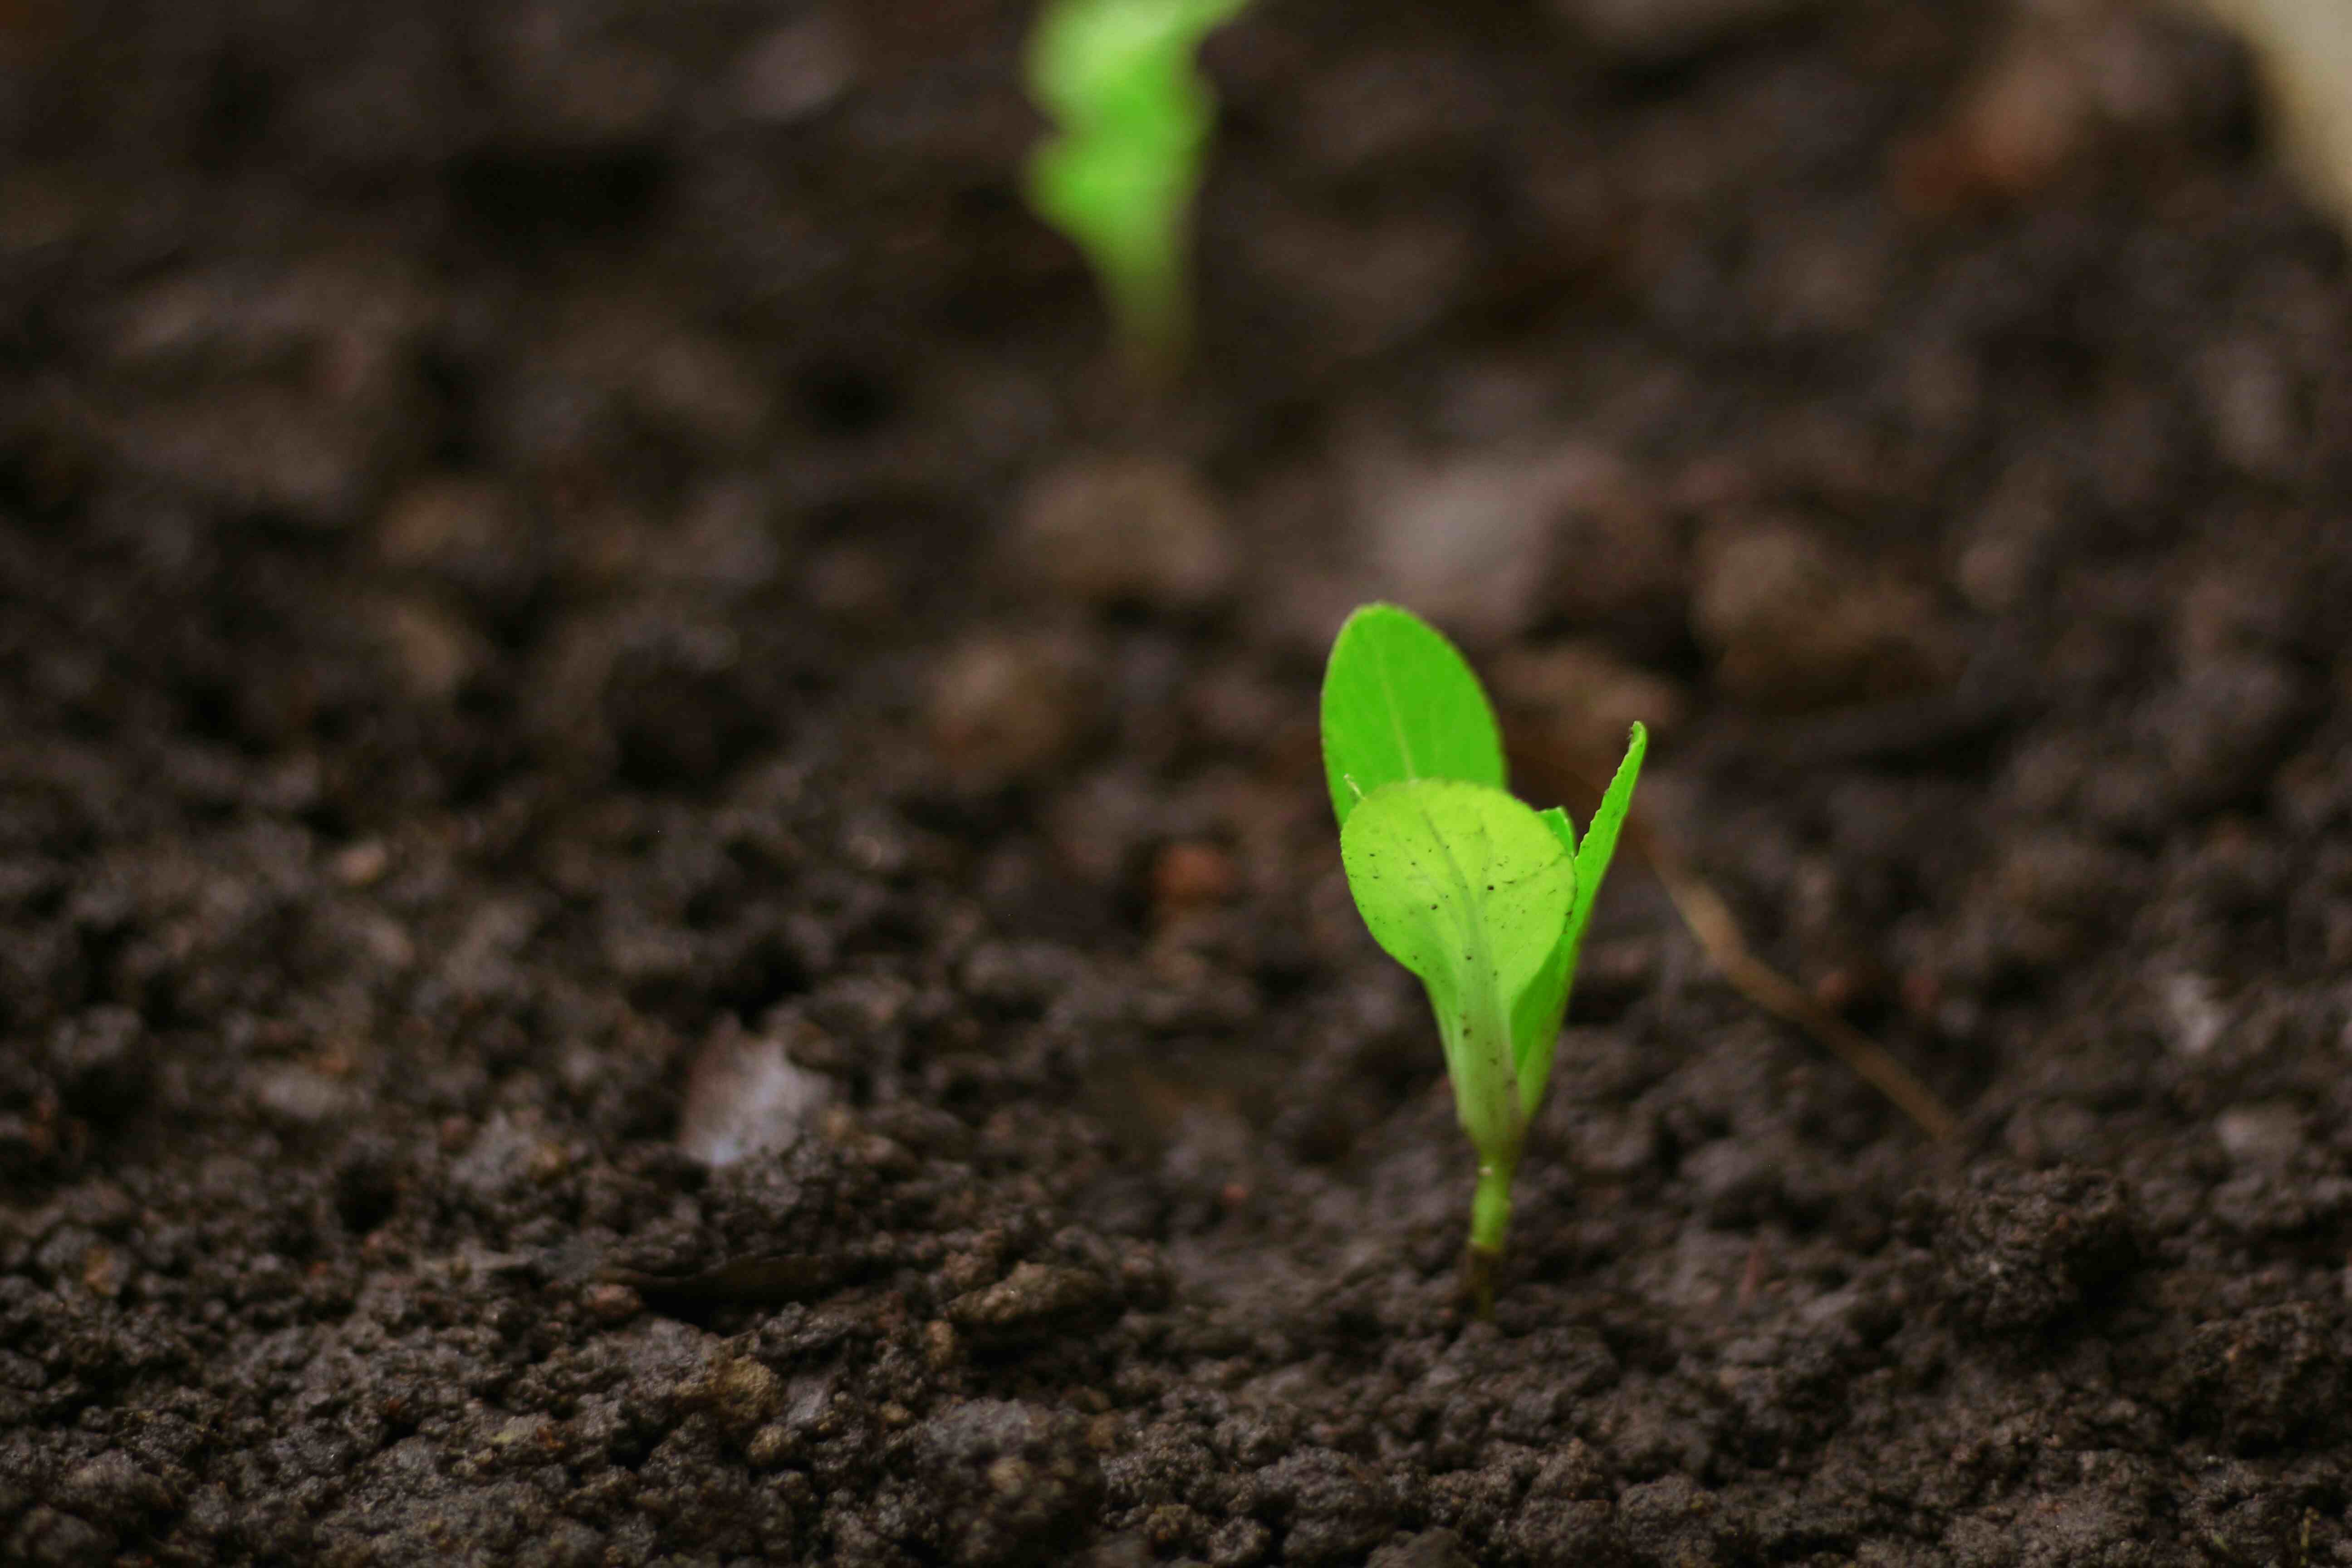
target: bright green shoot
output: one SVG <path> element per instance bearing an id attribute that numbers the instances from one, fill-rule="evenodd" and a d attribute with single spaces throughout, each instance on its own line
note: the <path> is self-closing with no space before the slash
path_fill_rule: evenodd
<path id="1" fill-rule="evenodd" d="M 1194 56 L 1204 36 L 1241 10 L 1247 0 L 1044 0 L 1027 50 L 1027 80 L 1032 99 L 1058 129 L 1032 156 L 1026 191 L 1033 208 L 1084 250 L 1108 300 L 1121 343 L 1137 369 L 1158 375 L 1174 372 L 1189 348 L 1192 321 L 1186 264 L 1191 208 L 1201 180 L 1214 116 L 1214 96 L 1195 68 Z"/>
<path id="2" fill-rule="evenodd" d="M 1542 1100 L 1591 910 L 1618 841 L 1646 749 L 1646 731 L 1634 724 L 1627 752 L 1580 844 L 1561 809 L 1537 812 L 1508 795 L 1499 731 L 1483 689 L 1455 647 L 1424 622 L 1394 605 L 1370 605 L 1351 615 L 1334 644 L 1322 688 L 1321 716 L 1326 771 L 1341 831 L 1341 858 L 1358 909 L 1379 945 L 1423 980 L 1437 1022 L 1460 1121 L 1480 1161 L 1467 1255 L 1471 1285 L 1481 1312 L 1491 1310 L 1494 1271 L 1507 1237 L 1512 1184 L 1528 1123 Z"/>

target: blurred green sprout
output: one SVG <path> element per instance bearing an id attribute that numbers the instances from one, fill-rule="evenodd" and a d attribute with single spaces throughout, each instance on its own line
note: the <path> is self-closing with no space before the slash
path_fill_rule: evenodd
<path id="1" fill-rule="evenodd" d="M 1247 0 L 1045 0 L 1029 41 L 1025 75 L 1032 98 L 1056 130 L 1031 156 L 1025 191 L 1034 210 L 1073 240 L 1090 262 L 1109 305 L 1118 340 L 1131 365 L 1149 375 L 1166 376 L 1180 367 L 1191 345 L 1192 312 L 1187 261 L 1192 205 L 1202 178 L 1214 118 L 1214 95 L 1195 67 L 1195 53 L 1205 36 L 1241 10 Z"/>
<path id="2" fill-rule="evenodd" d="M 1340 827 L 1342 864 L 1358 909 L 1379 945 L 1423 980 L 1440 1033 L 1459 1119 L 1479 1159 L 1465 1262 L 1469 1288 L 1480 1315 L 1489 1315 L 1527 1127 L 1542 1101 L 1590 915 L 1625 819 L 1647 745 L 1643 726 L 1633 724 L 1626 754 L 1579 844 L 1564 810 L 1535 811 L 1507 793 L 1500 732 L 1484 689 L 1460 653 L 1440 633 L 1405 610 L 1379 603 L 1356 610 L 1338 634 L 1326 669 L 1320 712 L 1327 779 Z"/>

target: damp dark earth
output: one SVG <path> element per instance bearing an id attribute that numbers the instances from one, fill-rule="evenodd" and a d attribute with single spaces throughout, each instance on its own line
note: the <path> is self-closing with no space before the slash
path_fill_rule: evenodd
<path id="1" fill-rule="evenodd" d="M 2311 1564 L 2352 1563 L 2352 287 L 2343 242 L 2278 168 L 2248 60 L 2201 24 L 2138 4 L 1263 0 L 1207 47 L 1223 119 L 1199 216 L 1199 342 L 1180 383 L 1125 379 L 1081 259 L 1021 205 L 1023 4 L 16 1 L 0 22 L 0 1560 L 10 1563 L 955 1568 Z M 1519 788 L 1584 820 L 1637 718 L 1654 743 L 1524 1163 L 1492 1321 L 1464 1310 L 1458 1270 L 1474 1173 L 1420 990 L 1373 946 L 1347 896 L 1316 739 L 1321 657 L 1349 607 L 1382 596 L 1460 640 L 1498 696 Z M 1824 1019 L 1875 1043 L 1951 1112 L 1948 1138 L 1850 1068 Z M 1786 981 L 1736 985 L 1685 914 Z"/>

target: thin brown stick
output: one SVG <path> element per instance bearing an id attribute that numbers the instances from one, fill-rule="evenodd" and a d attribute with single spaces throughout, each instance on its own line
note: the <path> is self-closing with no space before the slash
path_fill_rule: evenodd
<path id="1" fill-rule="evenodd" d="M 1727 904 L 1706 880 L 1691 870 L 1654 828 L 1637 800 L 1626 822 L 1623 835 L 1636 845 L 1666 891 L 1680 919 L 1734 989 L 1760 1009 L 1803 1030 L 1888 1099 L 1936 1142 L 1948 1142 L 1958 1136 L 1958 1121 L 1937 1096 L 1885 1048 L 1821 1004 L 1807 991 L 1756 956 L 1746 942 Z M 1587 801 L 1599 798 L 1580 772 L 1554 754 L 1527 758 L 1559 781 L 1571 781 Z"/>
<path id="2" fill-rule="evenodd" d="M 1810 993 L 1758 958 L 1748 946 L 1727 903 L 1709 884 L 1687 869 L 1646 826 L 1631 820 L 1628 826 L 1686 927 L 1732 986 L 1757 1006 L 1803 1029 L 1890 1100 L 1937 1142 L 1948 1142 L 1958 1134 L 1958 1122 L 1935 1093 L 1885 1048 L 1818 1002 Z"/>

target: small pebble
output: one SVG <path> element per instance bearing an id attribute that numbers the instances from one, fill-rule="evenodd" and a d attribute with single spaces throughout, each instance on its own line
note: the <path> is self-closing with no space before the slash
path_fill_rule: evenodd
<path id="1" fill-rule="evenodd" d="M 751 1036 L 730 1019 L 715 1030 L 690 1067 L 677 1141 L 681 1151 L 712 1169 L 780 1153 L 796 1143 L 833 1102 L 832 1080 L 793 1062 L 782 1039 Z"/>
<path id="2" fill-rule="evenodd" d="M 1902 695 L 1936 682 L 1948 664 L 1948 638 L 1940 618 L 1922 590 L 1848 557 L 1797 525 L 1765 522 L 1716 528 L 1702 538 L 1691 616 L 1694 633 L 1715 655 L 1717 678 L 1727 693 L 1780 711 L 1799 711 Z"/>
<path id="3" fill-rule="evenodd" d="M 491 657 L 488 646 L 470 624 L 425 594 L 383 595 L 365 601 L 361 614 L 408 698 L 429 706 L 447 703 L 465 689 Z"/>
<path id="4" fill-rule="evenodd" d="M 383 566 L 473 584 L 509 576 L 520 567 L 527 524 L 506 488 L 488 479 L 444 474 L 424 479 L 395 495 L 386 506 L 375 528 L 375 551 Z"/>
<path id="5" fill-rule="evenodd" d="M 782 1424 L 772 1423 L 759 1427 L 746 1447 L 746 1458 L 756 1469 L 770 1470 L 777 1468 L 789 1458 L 793 1446 L 792 1433 Z"/>
<path id="6" fill-rule="evenodd" d="M 1164 917 L 1223 902 L 1232 898 L 1239 884 L 1239 871 L 1229 856 L 1213 845 L 1194 841 L 1182 841 L 1164 846 L 1154 859 L 1151 873 L 1153 908 Z"/>
<path id="7" fill-rule="evenodd" d="M 1130 602 L 1170 612 L 1202 609 L 1222 598 L 1233 578 L 1236 556 L 1224 508 L 1190 468 L 1164 456 L 1112 454 L 1080 457 L 1050 468 L 1034 482 L 1021 502 L 1014 535 L 1024 561 L 1044 583 L 1062 596 L 1096 607 Z"/>
<path id="8" fill-rule="evenodd" d="M 1369 448 L 1359 460 L 1354 484 L 1363 532 L 1363 549 L 1377 573 L 1381 591 L 1474 641 L 1507 637 L 1525 630 L 1538 614 L 1554 556 L 1554 537 L 1563 518 L 1604 501 L 1619 478 L 1618 466 L 1603 454 L 1580 447 L 1514 454 L 1486 454 L 1431 462 L 1407 462 L 1385 448 Z"/>
<path id="9" fill-rule="evenodd" d="M 1087 724 L 1093 706 L 1088 650 L 1076 638 L 1048 632 L 985 633 L 950 649 L 934 672 L 927 718 L 933 748 L 951 776 L 968 788 L 987 789 L 1052 774 L 1070 757 Z"/>
<path id="10" fill-rule="evenodd" d="M 642 1309 L 642 1300 L 634 1289 L 621 1283 L 606 1281 L 592 1285 L 583 1296 L 583 1308 L 593 1320 L 609 1325 L 625 1322 L 635 1317 Z"/>
<path id="11" fill-rule="evenodd" d="M 714 1380 L 712 1393 L 719 1413 L 731 1424 L 750 1428 L 769 1419 L 781 1408 L 784 1392 L 782 1380 L 761 1362 L 740 1356 L 723 1364 Z"/>
<path id="12" fill-rule="evenodd" d="M 252 1084 L 252 1095 L 258 1108 L 273 1119 L 298 1126 L 319 1126 L 357 1107 L 357 1097 L 351 1089 L 307 1068 L 287 1066 L 263 1070 Z"/>
<path id="13" fill-rule="evenodd" d="M 787 124 L 812 118 L 837 100 L 855 81 L 859 65 L 855 42 L 841 19 L 826 8 L 816 8 L 779 26 L 754 43 L 740 61 L 735 73 L 735 99 L 745 118 L 765 124 Z"/>
<path id="14" fill-rule="evenodd" d="M 370 886 L 381 879 L 390 864 L 389 852 L 382 841 L 371 838 L 355 842 L 336 852 L 329 868 L 338 881 L 348 887 L 362 888 Z"/>
<path id="15" fill-rule="evenodd" d="M 2215 1135 L 2230 1156 L 2242 1163 L 2273 1166 L 2284 1165 L 2305 1143 L 2304 1117 L 2295 1106 L 2282 1102 L 2254 1102 L 2229 1107 L 2215 1118 Z"/>

